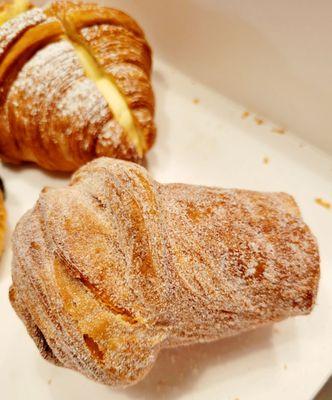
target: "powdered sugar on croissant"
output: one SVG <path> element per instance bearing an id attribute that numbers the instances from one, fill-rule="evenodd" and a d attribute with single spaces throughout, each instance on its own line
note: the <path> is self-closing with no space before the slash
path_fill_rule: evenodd
<path id="1" fill-rule="evenodd" d="M 130 17 L 120 11 L 91 4 L 66 1 L 55 1 L 43 9 L 35 8 L 19 14 L 0 26 L 0 129 L 2 133 L 0 139 L 0 154 L 5 161 L 15 163 L 29 160 L 49 170 L 72 171 L 95 157 L 108 156 L 140 162 L 153 143 L 155 135 L 154 116 L 154 97 L 150 83 L 151 63 L 151 50 L 141 29 Z"/>
<path id="2" fill-rule="evenodd" d="M 199 342 L 207 342 L 232 335 L 292 316 L 309 313 L 314 305 L 319 277 L 319 256 L 315 239 L 303 221 L 292 197 L 283 193 L 264 193 L 177 184 L 162 185 L 153 180 L 144 168 L 128 162 L 105 158 L 101 158 L 86 165 L 75 173 L 69 186 L 61 189 L 45 189 L 33 210 L 29 211 L 18 224 L 14 237 L 13 285 L 11 291 L 11 301 L 44 356 L 63 366 L 74 369 L 97 381 L 116 386 L 126 386 L 139 381 L 152 367 L 161 348 Z"/>

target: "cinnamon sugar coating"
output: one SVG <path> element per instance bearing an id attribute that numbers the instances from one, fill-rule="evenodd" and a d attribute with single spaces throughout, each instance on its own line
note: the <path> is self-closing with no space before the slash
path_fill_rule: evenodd
<path id="1" fill-rule="evenodd" d="M 267 193 L 176 184 L 162 185 L 152 179 L 144 168 L 132 163 L 101 157 L 80 169 L 73 175 L 69 186 L 59 189 L 45 188 L 34 209 L 25 214 L 17 226 L 14 237 L 13 283 L 10 294 L 12 303 L 44 357 L 58 364 L 78 371 L 90 378 L 112 386 L 128 386 L 141 380 L 152 367 L 161 348 L 216 340 L 293 316 L 307 314 L 311 311 L 315 301 L 319 277 L 319 255 L 315 238 L 302 220 L 297 205 L 291 196 L 283 193 Z"/>

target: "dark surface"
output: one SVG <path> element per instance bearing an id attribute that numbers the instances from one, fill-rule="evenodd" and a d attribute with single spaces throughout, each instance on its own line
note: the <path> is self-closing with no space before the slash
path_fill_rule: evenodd
<path id="1" fill-rule="evenodd" d="M 0 191 L 2 191 L 5 196 L 5 187 L 2 179 L 0 176 Z"/>
<path id="2" fill-rule="evenodd" d="M 328 381 L 317 395 L 314 400 L 332 400 L 332 377 L 330 377 L 330 379 Z"/>

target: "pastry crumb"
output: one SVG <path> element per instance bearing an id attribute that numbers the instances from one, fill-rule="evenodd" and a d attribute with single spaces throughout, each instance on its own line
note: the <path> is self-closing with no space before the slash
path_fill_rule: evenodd
<path id="1" fill-rule="evenodd" d="M 280 127 L 276 127 L 272 129 L 272 132 L 275 133 L 282 135 L 286 133 L 286 132 L 285 128 Z"/>
<path id="2" fill-rule="evenodd" d="M 255 116 L 255 120 L 254 118 L 256 124 L 259 125 L 260 125 L 264 124 L 264 120 L 262 118 L 256 117 Z"/>
<path id="3" fill-rule="evenodd" d="M 198 98 L 194 98 L 193 100 L 193 104 L 199 104 L 200 103 L 200 99 Z"/>
<path id="4" fill-rule="evenodd" d="M 250 112 L 248 111 L 244 111 L 242 114 L 242 119 L 244 119 L 250 116 Z"/>
<path id="5" fill-rule="evenodd" d="M 263 159 L 263 163 L 266 165 L 269 164 L 270 160 L 268 157 L 264 157 Z"/>
<path id="6" fill-rule="evenodd" d="M 284 364 L 284 370 L 287 370 L 288 368 L 287 364 Z"/>
<path id="7" fill-rule="evenodd" d="M 327 209 L 331 209 L 332 207 L 331 203 L 321 198 L 316 198 L 315 200 L 316 204 L 317 204 Z"/>
<path id="8" fill-rule="evenodd" d="M 51 378 L 49 379 L 48 380 L 47 382 L 49 386 L 50 385 L 52 384 L 52 379 Z"/>

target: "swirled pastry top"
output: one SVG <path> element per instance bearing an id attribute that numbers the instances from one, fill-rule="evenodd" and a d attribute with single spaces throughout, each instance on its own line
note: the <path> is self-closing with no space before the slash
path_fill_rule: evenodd
<path id="1" fill-rule="evenodd" d="M 283 193 L 266 193 L 176 184 L 162 185 L 152 179 L 145 169 L 135 164 L 101 157 L 78 170 L 67 187 L 43 191 L 35 207 L 24 216 L 18 225 L 14 237 L 13 286 L 11 292 L 12 302 L 44 356 L 59 364 L 79 371 L 91 378 L 110 385 L 125 386 L 139 381 L 149 371 L 162 347 L 215 340 L 292 316 L 310 313 L 315 301 L 319 277 L 319 255 L 315 238 L 302 220 L 297 205 L 291 196 Z"/>

